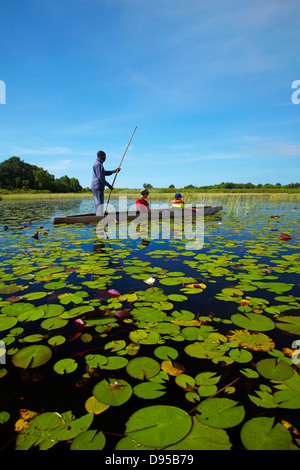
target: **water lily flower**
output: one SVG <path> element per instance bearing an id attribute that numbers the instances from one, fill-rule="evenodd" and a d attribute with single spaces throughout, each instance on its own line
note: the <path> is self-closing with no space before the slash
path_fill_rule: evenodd
<path id="1" fill-rule="evenodd" d="M 278 237 L 280 240 L 290 240 L 293 238 L 288 234 L 280 233 Z"/>
<path id="2" fill-rule="evenodd" d="M 154 284 L 155 280 L 155 278 L 150 278 L 146 280 L 143 282 L 147 283 L 147 284 L 152 286 Z"/>
<path id="3" fill-rule="evenodd" d="M 114 289 L 111 289 L 107 291 L 110 296 L 115 297 L 119 297 L 121 295 L 120 292 Z"/>

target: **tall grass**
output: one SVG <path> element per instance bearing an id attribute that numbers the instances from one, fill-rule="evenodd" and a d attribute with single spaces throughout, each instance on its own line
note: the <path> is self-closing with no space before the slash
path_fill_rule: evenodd
<path id="1" fill-rule="evenodd" d="M 216 193 L 207 193 L 203 194 L 195 193 L 189 193 L 184 199 L 186 203 L 200 204 L 216 206 L 223 206 L 223 209 L 230 215 L 238 216 L 242 214 L 246 215 L 255 212 L 255 210 L 260 209 L 266 202 L 270 203 L 274 203 L 274 205 L 294 204 L 296 206 L 300 206 L 300 194 L 289 194 L 285 193 L 271 194 L 265 194 L 261 193 L 255 194 L 240 194 L 234 193 L 230 194 Z"/>

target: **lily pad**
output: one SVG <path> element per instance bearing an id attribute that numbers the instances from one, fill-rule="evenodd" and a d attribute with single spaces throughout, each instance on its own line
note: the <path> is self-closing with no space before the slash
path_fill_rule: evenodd
<path id="1" fill-rule="evenodd" d="M 12 361 L 15 366 L 26 369 L 29 368 L 35 368 L 40 366 L 46 363 L 51 358 L 52 354 L 51 349 L 44 345 L 32 345 L 23 348 L 13 355 Z"/>
<path id="2" fill-rule="evenodd" d="M 229 428 L 233 427 L 237 425 L 244 419 L 245 413 L 243 406 L 237 406 L 238 402 L 232 400 L 227 398 L 211 398 L 203 401 L 197 406 L 197 413 L 196 417 L 201 423 L 209 426 L 215 428 Z"/>
<path id="3" fill-rule="evenodd" d="M 109 356 L 106 363 L 100 366 L 104 369 L 111 370 L 116 370 L 125 367 L 128 363 L 128 359 L 124 358 L 125 357 L 113 356 Z"/>
<path id="4" fill-rule="evenodd" d="M 158 346 L 154 351 L 154 355 L 160 359 L 164 360 L 171 359 L 176 359 L 178 355 L 178 351 L 176 349 L 169 346 Z"/>
<path id="5" fill-rule="evenodd" d="M 260 331 L 265 331 L 272 330 L 275 325 L 273 321 L 269 318 L 261 314 L 254 313 L 250 312 L 246 312 L 245 315 L 239 314 L 235 314 L 231 316 L 231 321 L 238 326 L 249 330 Z"/>
<path id="6" fill-rule="evenodd" d="M 64 327 L 68 322 L 68 320 L 65 320 L 61 318 L 55 318 L 51 317 L 51 318 L 46 319 L 41 323 L 41 327 L 48 330 L 58 329 Z"/>
<path id="7" fill-rule="evenodd" d="M 242 428 L 240 436 L 243 444 L 247 450 L 289 450 L 289 448 L 292 438 L 288 430 L 280 423 L 278 423 L 274 426 L 274 417 L 256 417 L 258 418 L 253 418 L 245 423 Z"/>
<path id="8" fill-rule="evenodd" d="M 277 318 L 281 323 L 276 323 L 276 327 L 282 330 L 295 335 L 300 335 L 300 317 L 292 316 L 283 316 Z"/>
<path id="9" fill-rule="evenodd" d="M 230 331 L 228 338 L 230 342 L 236 343 L 243 348 L 255 351 L 267 351 L 272 350 L 275 346 L 274 341 L 268 336 L 263 333 L 251 333 L 247 330 L 236 330 L 234 331 Z"/>
<path id="10" fill-rule="evenodd" d="M 106 439 L 102 431 L 98 432 L 97 430 L 88 430 L 81 433 L 77 436 L 75 438 L 71 443 L 70 450 L 101 450 L 105 447 Z"/>
<path id="11" fill-rule="evenodd" d="M 70 358 L 65 358 L 67 359 L 62 359 L 55 363 L 54 367 L 53 367 L 55 372 L 62 375 L 71 373 L 77 369 L 78 365 L 74 359 Z"/>
<path id="12" fill-rule="evenodd" d="M 176 444 L 173 445 L 166 448 L 168 450 L 173 450 L 171 451 L 180 450 L 188 451 L 197 450 L 231 450 L 231 444 L 228 436 L 225 430 L 221 429 L 212 428 L 203 424 L 198 421 L 196 417 L 193 417 L 193 426 L 191 431 L 186 437 Z"/>
<path id="13" fill-rule="evenodd" d="M 286 380 L 292 376 L 294 371 L 291 365 L 283 360 L 278 360 L 275 358 L 271 358 L 269 359 L 264 359 L 260 361 L 256 364 L 256 368 L 260 375 L 271 380 L 282 381 Z"/>
<path id="14" fill-rule="evenodd" d="M 66 283 L 62 281 L 54 281 L 44 284 L 44 288 L 47 289 L 51 290 L 54 289 L 60 289 L 66 287 Z"/>
<path id="15" fill-rule="evenodd" d="M 209 359 L 216 358 L 225 354 L 225 351 L 220 350 L 216 348 L 214 348 L 214 345 L 203 342 L 196 342 L 186 346 L 185 351 L 188 355 L 201 359 Z"/>
<path id="16" fill-rule="evenodd" d="M 131 313 L 134 319 L 136 319 L 140 321 L 149 322 L 159 322 L 164 321 L 167 317 L 166 313 L 161 310 L 150 307 L 139 307 L 141 308 L 136 308 L 131 311 Z"/>
<path id="17" fill-rule="evenodd" d="M 136 357 L 138 358 L 131 359 L 126 368 L 127 373 L 133 377 L 141 380 L 148 379 L 152 378 L 160 372 L 160 366 L 158 362 L 154 359 L 147 357 Z"/>
<path id="18" fill-rule="evenodd" d="M 18 320 L 16 319 L 18 318 L 12 317 L 0 316 L 0 331 L 4 331 L 11 328 L 15 326 Z"/>
<path id="19" fill-rule="evenodd" d="M 192 420 L 188 413 L 180 408 L 173 406 L 156 405 L 143 408 L 132 414 L 126 424 L 125 434 L 142 445 L 158 448 L 167 446 L 179 441 L 185 437 L 190 431 L 192 424 Z"/>
<path id="20" fill-rule="evenodd" d="M 93 390 L 93 394 L 97 400 L 105 404 L 112 406 L 119 406 L 128 401 L 132 394 L 132 388 L 129 383 L 123 380 L 109 379 L 108 380 L 104 379 L 95 386 Z"/>
<path id="21" fill-rule="evenodd" d="M 159 397 L 165 394 L 166 393 L 166 389 L 163 385 L 153 382 L 142 382 L 144 383 L 137 384 L 133 389 L 133 393 L 137 396 L 141 398 L 148 399 L 154 399 Z"/>

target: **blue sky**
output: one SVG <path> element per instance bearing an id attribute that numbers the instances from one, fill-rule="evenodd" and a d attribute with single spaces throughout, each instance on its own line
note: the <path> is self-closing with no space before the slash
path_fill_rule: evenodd
<path id="1" fill-rule="evenodd" d="M 65 175 L 78 178 L 83 187 L 90 186 L 93 165 L 98 149 L 107 152 L 106 170 L 117 167 L 135 126 L 137 130 L 123 162 L 122 169 L 116 180 L 116 187 L 141 187 L 145 182 L 157 187 L 216 184 L 223 181 L 283 184 L 300 181 L 300 104 L 292 103 L 292 83 L 300 78 L 300 0 L 209 0 L 1 0 L 0 7 L 1 46 L 0 51 L 0 79 L 6 84 L 6 104 L 0 104 L 0 162 L 15 154 L 27 162 L 43 167 L 57 177 Z"/>

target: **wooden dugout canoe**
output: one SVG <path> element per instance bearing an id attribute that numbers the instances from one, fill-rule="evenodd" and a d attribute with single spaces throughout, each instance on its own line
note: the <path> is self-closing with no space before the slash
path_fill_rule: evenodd
<path id="1" fill-rule="evenodd" d="M 131 221 L 135 219 L 140 215 L 140 211 L 120 212 L 111 213 L 105 216 L 98 216 L 94 213 L 90 214 L 86 214 L 66 216 L 57 216 L 53 217 L 52 221 L 53 225 L 62 224 L 82 224 L 97 223 L 107 217 L 117 221 L 122 220 L 126 220 Z M 150 214 L 145 213 L 141 214 L 147 216 L 150 222 L 152 218 L 157 221 L 159 217 L 160 220 L 166 220 L 170 217 L 171 220 L 175 218 L 174 214 L 178 214 L 179 209 L 169 208 L 171 209 L 152 210 Z M 222 206 L 205 206 L 201 209 L 195 208 L 186 208 L 182 214 L 182 218 L 192 215 L 195 216 L 201 213 L 202 209 L 204 210 L 204 216 L 212 215 L 215 214 L 222 209 Z"/>

